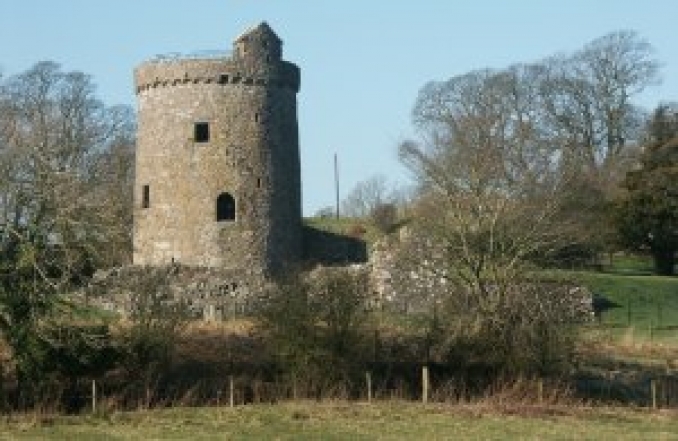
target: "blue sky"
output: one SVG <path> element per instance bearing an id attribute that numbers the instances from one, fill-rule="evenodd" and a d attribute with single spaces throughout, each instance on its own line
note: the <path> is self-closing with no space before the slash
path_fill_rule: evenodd
<path id="1" fill-rule="evenodd" d="M 502 68 L 517 62 L 534 61 L 559 52 L 572 52 L 595 38 L 615 30 L 632 29 L 651 42 L 661 63 L 663 82 L 645 93 L 637 101 L 650 108 L 662 100 L 678 100 L 678 38 L 675 34 L 678 1 L 674 0 L 511 0 L 418 0 L 343 0 L 339 1 L 303 0 L 0 0 L 0 71 L 6 75 L 20 72 L 40 60 L 54 60 L 69 70 L 80 70 L 93 76 L 100 97 L 108 104 L 136 104 L 132 88 L 132 70 L 138 63 L 159 53 L 231 48 L 232 39 L 245 29 L 266 20 L 284 41 L 284 57 L 302 67 L 302 88 L 298 98 L 305 215 L 334 202 L 332 157 L 335 152 L 339 155 L 342 196 L 357 182 L 380 172 L 396 183 L 406 183 L 409 175 L 397 161 L 396 148 L 400 140 L 414 136 L 409 116 L 420 86 L 431 80 L 441 80 L 482 67 Z"/>

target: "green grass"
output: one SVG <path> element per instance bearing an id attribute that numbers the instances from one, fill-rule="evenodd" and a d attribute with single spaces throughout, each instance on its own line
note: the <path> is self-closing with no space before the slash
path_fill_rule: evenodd
<path id="1" fill-rule="evenodd" d="M 589 356 L 599 361 L 605 358 L 610 366 L 615 366 L 617 362 L 632 363 L 638 370 L 663 368 L 669 365 L 678 368 L 678 279 L 674 277 L 627 275 L 620 273 L 602 273 L 586 272 L 575 274 L 576 277 L 596 294 L 601 295 L 620 306 L 602 313 L 601 323 L 586 327 L 582 335 L 584 347 L 588 347 Z"/>
<path id="2" fill-rule="evenodd" d="M 678 439 L 678 415 L 674 412 L 652 412 L 641 410 L 602 408 L 559 408 L 517 407 L 500 413 L 496 408 L 479 405 L 463 406 L 427 405 L 399 402 L 384 402 L 371 405 L 354 403 L 285 403 L 272 406 L 260 405 L 231 408 L 182 408 L 124 413 L 114 413 L 106 416 L 52 417 L 24 417 L 14 418 L 0 425 L 0 439 L 81 440 L 179 440 L 183 439 L 200 440 L 226 439 L 239 440 L 376 440 L 393 440 L 480 439 L 485 440 L 540 439 L 643 440 Z"/>
<path id="3" fill-rule="evenodd" d="M 664 324 L 678 326 L 678 277 L 644 276 L 628 276 L 615 274 L 595 273 L 582 274 L 583 280 L 593 291 L 621 305 L 623 307 L 610 310 L 605 318 L 608 323 L 646 325 L 652 322 L 659 325 Z M 631 305 L 631 322 L 628 321 L 627 305 Z"/>
<path id="4" fill-rule="evenodd" d="M 643 276 L 599 273 L 579 273 L 580 280 L 596 294 L 601 295 L 619 306 L 602 313 L 602 325 L 611 328 L 626 329 L 633 328 L 638 336 L 642 336 L 660 339 L 675 338 L 678 344 L 678 277 Z"/>
<path id="5" fill-rule="evenodd" d="M 652 258 L 646 255 L 626 254 L 618 254 L 611 257 L 611 262 L 606 262 L 605 269 L 607 272 L 631 275 L 649 275 L 653 274 L 654 268 L 654 264 Z"/>
<path id="6" fill-rule="evenodd" d="M 342 217 L 338 218 L 332 217 L 312 217 L 304 219 L 304 224 L 310 227 L 329 232 L 342 235 L 355 236 L 356 231 L 361 230 L 365 231 L 360 237 L 370 246 L 384 235 L 371 223 L 369 219 L 359 218 L 350 218 Z"/>

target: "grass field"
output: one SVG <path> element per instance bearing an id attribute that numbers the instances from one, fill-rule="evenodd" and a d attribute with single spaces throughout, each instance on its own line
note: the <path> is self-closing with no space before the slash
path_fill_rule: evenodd
<path id="1" fill-rule="evenodd" d="M 517 407 L 501 410 L 494 406 L 486 407 L 481 404 L 461 406 L 427 405 L 399 402 L 384 402 L 370 405 L 363 403 L 288 403 L 271 406 L 260 405 L 231 408 L 180 408 L 112 414 L 103 416 L 45 417 L 30 416 L 7 418 L 0 428 L 0 439 L 35 440 L 134 440 L 177 440 L 181 439 L 202 440 L 225 439 L 242 440 L 413 440 L 475 439 L 482 440 L 540 439 L 643 440 L 667 440 L 678 439 L 678 413 L 607 408 L 567 407 Z"/>
<path id="2" fill-rule="evenodd" d="M 359 237 L 367 243 L 368 247 L 383 236 L 369 219 L 350 218 L 318 217 L 304 218 L 304 224 L 308 226 L 319 230 L 342 235 L 347 235 L 353 237 Z M 355 233 L 360 231 L 360 235 Z"/>
<path id="3" fill-rule="evenodd" d="M 673 341 L 678 345 L 678 277 L 663 277 L 648 275 L 626 275 L 622 273 L 602 273 L 586 272 L 577 275 L 595 294 L 602 296 L 616 305 L 602 314 L 601 326 L 609 330 L 612 335 L 625 336 L 631 335 L 641 340 L 653 340 L 667 342 Z"/>

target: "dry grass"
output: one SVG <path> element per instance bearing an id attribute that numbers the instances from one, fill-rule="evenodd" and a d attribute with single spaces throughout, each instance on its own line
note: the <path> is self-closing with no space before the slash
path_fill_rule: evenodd
<path id="1" fill-rule="evenodd" d="M 527 405 L 503 407 L 487 401 L 461 405 L 424 405 L 406 402 L 388 401 L 371 404 L 343 402 L 296 402 L 270 406 L 262 405 L 231 408 L 173 408 L 161 410 L 119 413 L 105 415 L 70 417 L 42 415 L 27 415 L 7 417 L 0 427 L 0 436 L 4 439 L 146 439 L 190 439 L 195 440 L 210 439 L 337 439 L 365 440 L 432 439 L 600 439 L 678 439 L 678 412 L 579 406 Z"/>
<path id="2" fill-rule="evenodd" d="M 585 360 L 593 360 L 603 358 L 613 361 L 632 361 L 638 364 L 647 366 L 648 368 L 655 369 L 659 368 L 667 372 L 678 371 L 678 341 L 651 341 L 646 338 L 638 338 L 634 327 L 628 327 L 620 338 L 611 337 L 603 332 L 596 332 L 592 330 L 584 333 L 579 345 L 580 356 Z"/>

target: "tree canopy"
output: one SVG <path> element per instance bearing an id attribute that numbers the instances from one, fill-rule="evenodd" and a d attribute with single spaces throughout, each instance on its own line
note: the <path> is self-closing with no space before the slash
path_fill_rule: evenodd
<path id="1" fill-rule="evenodd" d="M 649 250 L 654 259 L 656 270 L 659 274 L 668 275 L 674 274 L 675 256 L 678 249 L 678 109 L 667 105 L 661 105 L 655 111 L 649 125 L 649 138 L 640 159 L 639 168 L 628 173 L 623 183 L 626 193 L 619 202 L 616 214 L 616 218 L 622 243 L 634 250 Z"/>
<path id="2" fill-rule="evenodd" d="M 81 72 L 64 72 L 56 62 L 40 62 L 23 73 L 5 78 L 0 83 L 0 332 L 11 350 L 16 369 L 20 395 L 37 399 L 31 392 L 40 386 L 47 372 L 62 369 L 73 372 L 92 355 L 78 342 L 95 341 L 85 328 L 64 333 L 57 318 L 59 311 L 67 307 L 61 296 L 80 282 L 80 277 L 92 270 L 93 265 L 104 266 L 123 262 L 131 250 L 131 193 L 134 123 L 132 111 L 126 106 L 107 107 L 95 95 L 95 87 L 90 77 Z"/>

